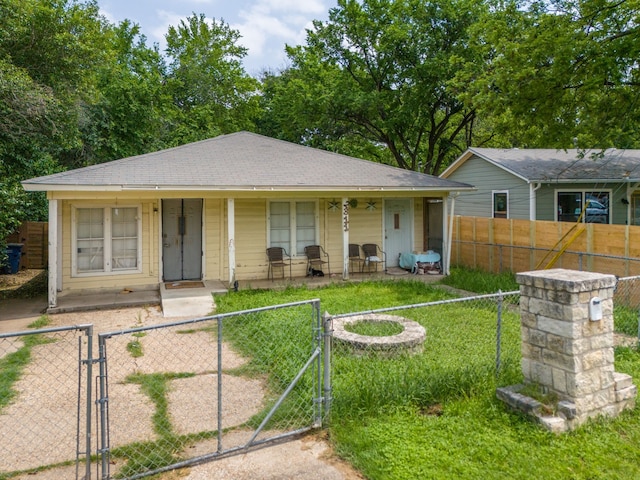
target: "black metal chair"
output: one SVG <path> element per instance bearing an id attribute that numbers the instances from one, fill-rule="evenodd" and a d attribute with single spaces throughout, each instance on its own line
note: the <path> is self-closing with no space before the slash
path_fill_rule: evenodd
<path id="1" fill-rule="evenodd" d="M 291 258 L 283 247 L 271 247 L 266 249 L 268 260 L 268 277 L 272 280 L 274 279 L 273 272 L 274 268 L 282 268 L 282 278 L 285 278 L 285 267 L 289 265 L 290 275 L 291 280 Z"/>
<path id="2" fill-rule="evenodd" d="M 362 249 L 364 253 L 364 261 L 363 272 L 365 267 L 367 267 L 367 271 L 371 271 L 372 265 L 375 265 L 375 271 L 379 270 L 378 269 L 378 264 L 382 264 L 385 272 L 387 271 L 386 264 L 386 253 L 380 249 L 380 247 L 376 244 L 363 244 Z"/>
<path id="3" fill-rule="evenodd" d="M 306 246 L 304 250 L 307 257 L 307 274 L 310 274 L 311 269 L 323 271 L 323 265 L 327 264 L 327 272 L 330 277 L 330 271 L 329 256 L 324 250 L 322 246 L 318 245 L 310 245 Z"/>
<path id="4" fill-rule="evenodd" d="M 365 259 L 361 257 L 360 252 L 360 245 L 356 244 L 348 244 L 348 251 L 349 267 L 352 274 L 353 270 L 354 263 L 358 268 L 358 272 L 362 272 L 364 264 Z"/>

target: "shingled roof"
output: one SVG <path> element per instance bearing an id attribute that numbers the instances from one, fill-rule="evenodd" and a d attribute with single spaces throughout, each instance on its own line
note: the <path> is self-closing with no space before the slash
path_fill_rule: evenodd
<path id="1" fill-rule="evenodd" d="M 591 182 L 640 181 L 640 150 L 609 149 L 605 150 L 590 150 L 524 149 L 470 148 L 440 176 L 446 178 L 464 163 L 475 155 L 529 182 L 574 182 L 587 181 Z"/>
<path id="2" fill-rule="evenodd" d="M 135 189 L 140 190 L 218 190 L 325 191 L 330 190 L 361 191 L 454 191 L 472 189 L 470 185 L 360 159 L 316 149 L 247 132 L 238 132 L 173 148 L 27 180 L 22 183 L 26 190 L 90 190 L 99 191 Z"/>

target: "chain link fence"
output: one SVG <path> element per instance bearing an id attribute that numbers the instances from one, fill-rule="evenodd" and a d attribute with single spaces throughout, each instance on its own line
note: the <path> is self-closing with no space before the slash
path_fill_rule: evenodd
<path id="1" fill-rule="evenodd" d="M 638 348 L 640 347 L 640 276 L 619 278 L 617 282 L 614 294 L 614 331 L 616 335 L 616 344 L 619 345 Z"/>
<path id="2" fill-rule="evenodd" d="M 318 301 L 309 301 L 161 325 L 99 334 L 100 357 L 105 359 L 101 370 L 98 402 L 101 410 L 101 473 L 103 479 L 114 473 L 120 478 L 137 478 L 198 462 L 306 430 L 322 424 L 322 373 L 321 354 L 324 344 Z"/>
<path id="3" fill-rule="evenodd" d="M 320 302 L 315 300 L 158 325 L 101 333 L 92 355 L 91 325 L 0 335 L 0 479 L 34 468 L 75 462 L 76 478 L 139 478 L 182 466 L 187 466 L 322 426 L 331 403 L 331 416 L 337 419 L 351 411 L 375 413 L 396 406 L 419 406 L 427 414 L 438 414 L 439 404 L 454 398 L 461 398 L 522 382 L 519 293 L 515 291 L 336 315 L 320 318 Z M 640 277 L 626 277 L 618 280 L 614 298 L 615 335 L 637 349 L 640 302 Z M 95 454 L 93 466 L 88 463 L 88 451 Z M 94 402 L 93 421 L 87 420 Z"/>
<path id="4" fill-rule="evenodd" d="M 447 399 L 468 395 L 478 391 L 520 382 L 522 378 L 520 367 L 520 331 L 519 292 L 511 292 L 432 302 L 334 316 L 334 345 L 332 358 L 334 402 L 332 412 L 339 417 L 342 412 L 357 410 L 374 411 L 400 405 L 421 406 L 426 411 L 437 410 L 439 404 Z M 386 336 L 400 334 L 404 329 L 414 332 L 399 342 L 387 342 Z"/>
<path id="5" fill-rule="evenodd" d="M 92 356 L 92 325 L 44 329 L 0 335 L 0 478 L 8 478 L 9 473 L 31 471 L 44 466 L 74 464 L 76 479 L 86 475 L 90 466 L 91 442 L 96 440 L 91 428 L 91 362 L 85 361 Z"/>

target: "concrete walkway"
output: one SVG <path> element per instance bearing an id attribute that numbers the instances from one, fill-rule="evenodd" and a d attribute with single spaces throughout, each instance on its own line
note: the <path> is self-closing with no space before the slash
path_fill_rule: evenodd
<path id="1" fill-rule="evenodd" d="M 164 283 L 160 285 L 160 294 L 163 313 L 164 317 L 202 317 L 212 314 L 215 309 L 215 305 L 213 297 L 213 293 L 225 293 L 229 290 L 220 282 L 212 281 L 196 282 L 197 283 L 202 283 L 203 287 L 194 287 L 180 288 L 180 284 L 189 284 L 195 282 L 184 282 Z"/>

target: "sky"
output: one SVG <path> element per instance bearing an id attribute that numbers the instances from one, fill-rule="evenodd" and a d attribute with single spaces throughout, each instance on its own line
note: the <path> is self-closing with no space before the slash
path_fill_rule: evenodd
<path id="1" fill-rule="evenodd" d="M 248 49 L 248 54 L 242 61 L 248 75 L 256 76 L 263 70 L 268 69 L 277 71 L 287 66 L 286 55 L 284 51 L 285 45 L 298 45 L 306 43 L 306 29 L 310 28 L 313 20 L 327 20 L 329 9 L 336 6 L 336 0 L 97 0 L 101 13 L 111 22 L 116 24 L 127 18 L 141 26 L 141 33 L 145 35 L 149 46 L 157 42 L 162 52 L 166 44 L 164 38 L 170 24 L 176 27 L 181 20 L 193 15 L 203 13 L 209 19 L 215 18 L 218 23 L 222 20 L 241 35 L 239 43 Z"/>

